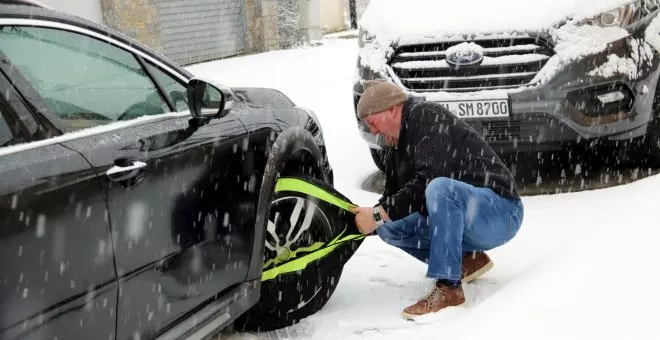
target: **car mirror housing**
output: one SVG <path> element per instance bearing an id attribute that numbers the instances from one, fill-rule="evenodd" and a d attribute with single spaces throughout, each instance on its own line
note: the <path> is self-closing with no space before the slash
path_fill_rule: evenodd
<path id="1" fill-rule="evenodd" d="M 199 78 L 193 78 L 188 83 L 187 90 L 188 104 L 191 115 L 195 118 L 221 118 L 227 115 L 230 111 L 233 103 L 231 92 L 227 87 L 208 80 L 204 80 Z"/>

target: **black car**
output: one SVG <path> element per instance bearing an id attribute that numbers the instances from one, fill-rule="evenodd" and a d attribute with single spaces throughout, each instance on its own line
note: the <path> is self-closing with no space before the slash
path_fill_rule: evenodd
<path id="1" fill-rule="evenodd" d="M 573 146 L 583 146 L 601 158 L 631 160 L 643 166 L 660 166 L 660 89 L 658 85 L 660 58 L 660 0 L 561 1 L 539 0 L 524 2 L 512 0 L 482 0 L 446 3 L 437 1 L 413 1 L 403 6 L 396 0 L 370 1 L 361 18 L 358 41 L 359 45 L 353 88 L 353 98 L 356 106 L 367 80 L 382 79 L 393 82 L 411 96 L 440 103 L 469 124 L 503 157 L 518 153 L 561 152 Z M 382 168 L 382 141 L 371 135 L 367 127 L 356 118 L 358 127 L 378 166 Z"/>
<path id="2" fill-rule="evenodd" d="M 276 180 L 285 176 L 305 177 L 331 187 L 333 179 L 319 123 L 312 111 L 297 106 L 278 90 L 258 88 L 230 88 L 202 80 L 147 47 L 115 31 L 70 15 L 15 0 L 2 0 L 0 10 L 0 339 L 203 339 L 230 324 L 245 329 L 271 329 L 290 325 L 321 308 L 333 293 L 345 260 L 333 261 L 327 274 L 290 276 L 285 279 L 261 281 L 266 260 L 273 267 L 328 235 L 318 214 L 307 215 L 310 205 L 293 198 L 285 224 L 274 224 L 272 210 Z M 292 234 L 290 227 L 307 222 L 305 228 Z"/>

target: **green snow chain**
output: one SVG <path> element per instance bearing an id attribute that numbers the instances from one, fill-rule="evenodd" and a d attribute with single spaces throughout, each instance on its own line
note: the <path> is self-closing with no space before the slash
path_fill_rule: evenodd
<path id="1" fill-rule="evenodd" d="M 262 281 L 271 280 L 282 274 L 294 272 L 302 270 L 306 268 L 308 264 L 321 259 L 329 254 L 345 242 L 362 239 L 367 236 L 360 234 L 344 235 L 347 229 L 344 229 L 337 237 L 325 245 L 321 242 L 317 242 L 308 247 L 302 248 L 290 253 L 286 259 L 275 258 L 268 261 L 264 264 L 264 269 L 284 261 L 295 258 L 299 252 L 310 252 L 310 253 L 279 266 L 266 270 L 262 274 Z M 307 194 L 339 207 L 347 211 L 356 206 L 352 204 L 340 199 L 324 190 L 304 181 L 291 178 L 284 178 L 277 181 L 275 192 L 284 191 L 295 191 Z"/>
<path id="2" fill-rule="evenodd" d="M 338 198 L 337 197 L 318 187 L 302 180 L 291 178 L 284 178 L 277 181 L 275 188 L 275 192 L 284 191 L 297 191 L 320 199 L 348 211 L 356 206 Z"/>
<path id="3" fill-rule="evenodd" d="M 308 247 L 302 247 L 294 251 L 291 251 L 286 254 L 279 255 L 278 257 L 271 259 L 264 264 L 264 270 L 272 265 L 277 265 L 279 264 L 295 258 L 298 256 L 298 253 L 308 253 L 316 251 L 321 248 L 325 244 L 322 242 L 317 242 Z"/>

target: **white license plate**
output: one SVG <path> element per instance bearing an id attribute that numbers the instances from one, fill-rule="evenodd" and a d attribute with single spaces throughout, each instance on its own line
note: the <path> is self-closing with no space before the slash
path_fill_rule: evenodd
<path id="1" fill-rule="evenodd" d="M 491 100 L 483 100 L 449 101 L 436 102 L 442 105 L 456 115 L 457 117 L 466 119 L 477 118 L 507 118 L 510 114 L 510 107 L 508 99 L 493 99 Z"/>

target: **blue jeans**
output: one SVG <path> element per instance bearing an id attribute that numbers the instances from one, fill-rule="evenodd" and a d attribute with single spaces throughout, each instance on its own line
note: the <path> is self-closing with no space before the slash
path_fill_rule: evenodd
<path id="1" fill-rule="evenodd" d="M 521 200 L 504 198 L 488 188 L 480 188 L 448 178 L 440 177 L 430 182 L 425 191 L 428 219 L 417 212 L 399 220 L 387 222 L 376 229 L 378 236 L 388 244 L 401 249 L 423 262 L 428 264 L 427 277 L 435 279 L 460 280 L 462 259 L 464 252 L 489 250 L 507 243 L 517 234 L 523 220 L 524 210 Z"/>

